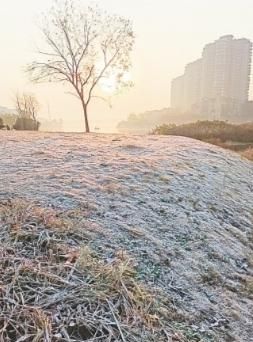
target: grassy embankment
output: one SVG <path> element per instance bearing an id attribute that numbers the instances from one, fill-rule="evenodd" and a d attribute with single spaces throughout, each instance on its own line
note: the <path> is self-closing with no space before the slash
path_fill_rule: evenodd
<path id="1" fill-rule="evenodd" d="M 253 160 L 253 123 L 247 123 L 238 125 L 229 123 L 222 121 L 198 121 L 193 123 L 180 125 L 169 124 L 165 124 L 158 127 L 154 129 L 153 133 L 160 135 L 172 135 L 183 136 L 203 141 L 231 150 L 236 151 L 249 160 Z"/>

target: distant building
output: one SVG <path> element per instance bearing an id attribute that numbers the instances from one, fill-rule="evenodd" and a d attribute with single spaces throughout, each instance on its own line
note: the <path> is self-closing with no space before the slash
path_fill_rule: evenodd
<path id="1" fill-rule="evenodd" d="M 184 75 L 182 76 L 180 76 L 172 80 L 171 91 L 171 107 L 173 108 L 177 108 L 181 109 L 184 108 Z"/>
<path id="2" fill-rule="evenodd" d="M 200 59 L 187 65 L 185 69 L 184 80 L 184 109 L 187 110 L 187 109 L 192 107 L 194 104 L 198 102 L 200 97 L 201 87 L 202 63 L 202 59 Z"/>
<path id="3" fill-rule="evenodd" d="M 196 114 L 201 114 L 207 119 L 211 119 L 234 120 L 240 113 L 243 106 L 248 103 L 251 66 L 252 44 L 248 39 L 235 39 L 231 34 L 220 38 L 214 42 L 205 46 L 203 50 L 202 58 L 186 66 L 184 74 L 172 81 L 171 92 L 171 106 L 185 112 L 186 111 L 193 112 Z"/>

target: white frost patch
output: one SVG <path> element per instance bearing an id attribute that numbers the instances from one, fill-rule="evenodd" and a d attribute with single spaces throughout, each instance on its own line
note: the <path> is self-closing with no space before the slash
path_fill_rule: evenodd
<path id="1" fill-rule="evenodd" d="M 106 248 L 108 255 L 115 249 L 126 249 L 135 256 L 139 266 L 141 276 L 147 281 L 165 290 L 172 302 L 184 312 L 195 317 L 194 329 L 212 334 L 215 329 L 219 332 L 219 341 L 223 341 L 222 331 L 227 328 L 231 333 L 231 341 L 253 341 L 253 313 L 251 297 L 241 295 L 244 279 L 251 279 L 253 285 L 253 255 L 252 251 L 253 235 L 252 227 L 253 201 L 253 164 L 234 153 L 190 139 L 179 137 L 60 134 L 0 132 L 0 199 L 19 197 L 39 202 L 43 205 L 66 210 L 86 205 L 92 208 L 89 220 L 100 224 L 111 238 L 99 237 L 94 242 L 94 246 Z M 208 283 L 208 274 L 215 279 L 215 271 L 218 275 L 217 282 Z"/>

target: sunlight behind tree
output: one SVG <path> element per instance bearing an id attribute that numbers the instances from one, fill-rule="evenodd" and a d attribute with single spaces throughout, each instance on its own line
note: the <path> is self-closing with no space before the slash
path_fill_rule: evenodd
<path id="1" fill-rule="evenodd" d="M 77 97 L 81 102 L 85 121 L 85 128 L 86 132 L 90 131 L 89 125 L 88 110 L 89 105 L 94 98 L 99 98 L 100 94 L 97 90 L 102 85 L 103 90 L 110 88 L 115 90 L 131 84 L 131 82 L 126 81 L 126 76 L 131 66 L 130 56 L 134 41 L 133 29 L 131 21 L 119 16 L 109 14 L 95 6 L 82 7 L 78 1 L 72 0 L 59 1 L 55 0 L 52 10 L 44 16 L 41 28 L 48 50 L 38 50 L 40 58 L 35 61 L 28 66 L 28 70 L 34 82 L 50 81 L 67 83 L 71 85 L 73 90 L 73 95 Z"/>

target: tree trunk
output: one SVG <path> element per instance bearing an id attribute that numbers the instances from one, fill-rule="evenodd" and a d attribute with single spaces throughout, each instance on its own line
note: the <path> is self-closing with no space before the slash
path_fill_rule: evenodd
<path id="1" fill-rule="evenodd" d="M 82 104 L 84 117 L 85 123 L 85 129 L 86 133 L 90 133 L 89 123 L 88 119 L 87 106 L 82 99 Z"/>

